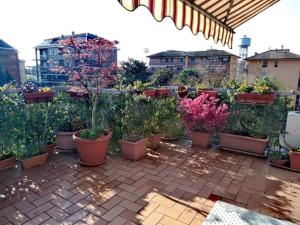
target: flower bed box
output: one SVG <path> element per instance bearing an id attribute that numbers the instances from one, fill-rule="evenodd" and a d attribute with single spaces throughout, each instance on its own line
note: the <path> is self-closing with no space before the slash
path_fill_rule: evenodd
<path id="1" fill-rule="evenodd" d="M 75 99 L 83 100 L 87 100 L 89 96 L 88 97 L 88 93 L 84 92 L 81 92 L 68 90 L 67 92 L 69 95 L 71 97 Z"/>
<path id="2" fill-rule="evenodd" d="M 144 94 L 145 95 L 148 97 L 155 97 L 156 93 L 156 90 L 146 90 L 143 92 Z"/>
<path id="3" fill-rule="evenodd" d="M 207 94 L 208 96 L 217 98 L 218 94 L 218 93 L 219 92 L 208 89 L 199 89 L 197 92 L 198 96 L 200 96 L 202 94 Z"/>
<path id="4" fill-rule="evenodd" d="M 52 101 L 54 96 L 54 92 L 52 91 L 48 92 L 41 92 L 27 93 L 23 92 L 22 94 L 24 98 L 25 103 L 28 104 L 39 102 L 47 102 Z"/>
<path id="5" fill-rule="evenodd" d="M 147 138 L 144 139 L 136 142 L 130 142 L 123 140 L 119 141 L 121 148 L 122 154 L 124 158 L 136 161 L 146 156 L 146 146 Z"/>
<path id="6" fill-rule="evenodd" d="M 16 163 L 16 158 L 14 157 L 10 157 L 10 158 L 3 160 L 0 161 L 0 171 L 1 171 L 11 168 L 15 167 Z"/>
<path id="7" fill-rule="evenodd" d="M 265 148 L 269 141 L 269 138 L 265 138 L 263 139 L 250 137 L 237 135 L 230 134 L 224 133 L 220 133 L 220 147 L 226 149 L 231 150 L 235 150 L 247 153 L 264 156 L 265 154 Z"/>
<path id="8" fill-rule="evenodd" d="M 45 154 L 35 156 L 30 158 L 25 159 L 21 161 L 22 165 L 22 166 L 24 169 L 28 169 L 35 166 L 38 166 L 46 164 L 48 160 L 48 153 L 43 153 Z"/>
<path id="9" fill-rule="evenodd" d="M 169 94 L 169 90 L 166 88 L 161 88 L 163 89 L 158 89 L 156 92 L 158 96 L 163 97 L 167 97 Z"/>
<path id="10" fill-rule="evenodd" d="M 237 101 L 241 103 L 245 103 L 260 104 L 266 104 L 270 105 L 273 104 L 275 97 L 275 93 L 265 94 L 246 93 L 245 93 L 238 93 L 237 96 Z"/>

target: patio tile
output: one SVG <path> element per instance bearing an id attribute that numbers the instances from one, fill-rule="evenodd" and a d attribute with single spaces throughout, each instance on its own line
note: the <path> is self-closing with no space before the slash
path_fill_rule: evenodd
<path id="1" fill-rule="evenodd" d="M 117 206 L 114 207 L 103 215 L 102 218 L 109 222 L 111 221 L 115 218 L 121 213 L 125 210 L 123 207 L 117 205 Z"/>

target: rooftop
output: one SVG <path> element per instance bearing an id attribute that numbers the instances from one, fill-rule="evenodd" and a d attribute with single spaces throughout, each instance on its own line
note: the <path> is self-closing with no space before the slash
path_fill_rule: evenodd
<path id="1" fill-rule="evenodd" d="M 100 167 L 83 167 L 78 165 L 78 154 L 69 155 L 63 154 L 52 155 L 48 164 L 26 170 L 9 169 L 0 173 L 0 224 L 25 224 L 111 224 L 125 224 L 200 225 L 209 214 L 217 199 L 225 202 L 277 218 L 300 223 L 300 174 L 269 166 L 264 159 L 260 159 L 228 152 L 192 147 L 190 141 L 184 139 L 178 142 L 164 142 L 159 149 L 149 151 L 144 159 L 134 162 L 115 156 L 109 156 L 106 163 Z"/>
<path id="2" fill-rule="evenodd" d="M 300 60 L 300 55 L 290 52 L 290 50 L 288 49 L 275 49 L 273 50 L 269 50 L 265 52 L 258 54 L 257 53 L 254 55 L 250 57 L 246 58 L 246 60 L 260 60 L 277 59 L 277 60 L 284 59 L 295 59 Z"/>
<path id="3" fill-rule="evenodd" d="M 1 39 L 0 40 L 0 49 L 13 50 L 15 51 L 16 49 L 11 46 L 7 43 Z"/>
<path id="4" fill-rule="evenodd" d="M 200 57 L 219 56 L 237 56 L 223 50 L 211 49 L 204 51 L 183 51 L 169 50 L 161 52 L 151 55 L 147 56 L 151 58 L 152 56 L 153 58 L 160 57 L 183 57 L 187 56 L 192 57 Z"/>

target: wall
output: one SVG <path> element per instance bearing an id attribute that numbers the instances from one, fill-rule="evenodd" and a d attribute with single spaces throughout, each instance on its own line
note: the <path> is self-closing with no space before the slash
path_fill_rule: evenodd
<path id="1" fill-rule="evenodd" d="M 274 67 L 275 60 L 268 60 L 268 67 L 263 68 L 262 65 L 262 61 L 260 60 L 251 61 L 253 60 L 249 61 L 248 62 L 248 73 L 247 77 L 249 81 L 254 81 L 256 77 L 263 76 L 269 76 L 274 77 L 283 83 L 283 84 L 287 90 L 292 90 L 297 91 L 298 87 L 298 83 L 300 72 L 300 60 L 278 60 L 278 67 Z"/>
<path id="2" fill-rule="evenodd" d="M 0 49 L 0 63 L 1 67 L 5 73 L 9 74 L 9 76 L 19 84 L 21 83 L 20 74 L 19 63 L 18 54 L 16 50 L 4 49 Z"/>

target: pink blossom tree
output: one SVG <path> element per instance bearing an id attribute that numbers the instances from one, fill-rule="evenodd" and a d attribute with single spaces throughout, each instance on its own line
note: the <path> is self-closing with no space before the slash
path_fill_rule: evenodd
<path id="1" fill-rule="evenodd" d="M 80 38 L 75 36 L 71 36 L 60 41 L 59 40 L 60 50 L 64 60 L 63 66 L 56 65 L 55 70 L 61 73 L 68 74 L 70 79 L 74 85 L 81 89 L 85 93 L 87 93 L 92 103 L 92 129 L 96 127 L 96 115 L 99 96 L 102 88 L 110 87 L 114 85 L 116 81 L 115 73 L 118 65 L 112 64 L 113 55 L 117 48 L 118 41 L 110 41 L 100 37 L 90 39 L 86 38 Z"/>

